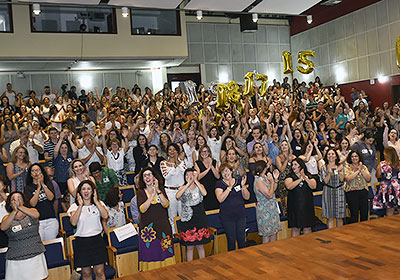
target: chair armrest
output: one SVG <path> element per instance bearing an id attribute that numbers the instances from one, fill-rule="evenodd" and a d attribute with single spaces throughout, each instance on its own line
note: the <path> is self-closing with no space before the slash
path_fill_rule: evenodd
<path id="1" fill-rule="evenodd" d="M 179 233 L 174 233 L 173 235 L 174 237 L 179 239 L 180 241 L 181 239 L 181 237 Z"/>
<path id="2" fill-rule="evenodd" d="M 134 224 L 134 223 L 133 219 L 129 218 L 126 218 L 127 223 L 131 223 Z"/>
<path id="3" fill-rule="evenodd" d="M 211 234 L 216 235 L 217 233 L 217 229 L 213 228 L 214 227 L 209 227 L 209 232 L 210 230 Z"/>
<path id="4" fill-rule="evenodd" d="M 117 271 L 116 261 L 116 257 L 117 249 L 115 247 L 111 246 L 107 246 L 106 248 L 107 248 L 108 257 L 108 261 L 110 265 L 111 266 Z"/>

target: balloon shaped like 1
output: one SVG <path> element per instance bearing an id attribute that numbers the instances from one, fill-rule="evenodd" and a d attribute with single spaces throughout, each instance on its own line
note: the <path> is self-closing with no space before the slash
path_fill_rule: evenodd
<path id="1" fill-rule="evenodd" d="M 288 74 L 293 73 L 292 58 L 292 57 L 291 53 L 287 51 L 283 51 L 282 53 L 282 57 L 284 65 L 284 74 Z"/>
<path id="2" fill-rule="evenodd" d="M 229 103 L 235 104 L 239 102 L 241 97 L 239 90 L 239 85 L 234 81 L 230 81 L 227 85 L 229 89 L 228 90 L 227 95 L 227 99 Z"/>
<path id="3" fill-rule="evenodd" d="M 309 50 L 305 51 L 299 52 L 298 57 L 298 62 L 299 64 L 303 64 L 307 66 L 307 68 L 303 68 L 302 66 L 297 66 L 297 70 L 302 73 L 305 74 L 310 74 L 314 69 L 314 63 L 310 60 L 306 58 L 309 57 L 314 57 L 315 53 L 315 52 L 311 50 Z"/>
<path id="4" fill-rule="evenodd" d="M 227 101 L 227 97 L 228 91 L 229 89 L 227 85 L 223 84 L 218 84 L 217 87 L 217 103 L 216 108 L 222 111 L 224 111 L 228 109 L 229 107 L 229 105 Z"/>
<path id="5" fill-rule="evenodd" d="M 268 79 L 267 75 L 261 74 L 257 74 L 256 76 L 256 80 L 258 81 L 262 81 L 262 83 L 259 89 L 260 96 L 265 96 L 267 94 L 268 88 Z"/>
<path id="6" fill-rule="evenodd" d="M 396 46 L 396 51 L 397 61 L 397 65 L 400 69 L 400 35 L 397 39 Z"/>
<path id="7" fill-rule="evenodd" d="M 254 74 L 253 72 L 249 72 L 244 76 L 245 82 L 245 88 L 243 94 L 244 97 L 252 97 L 254 94 L 253 90 L 254 82 Z"/>

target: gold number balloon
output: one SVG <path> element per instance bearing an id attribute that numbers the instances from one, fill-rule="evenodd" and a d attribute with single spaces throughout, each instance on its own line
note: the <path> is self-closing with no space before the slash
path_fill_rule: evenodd
<path id="1" fill-rule="evenodd" d="M 217 101 L 216 108 L 222 111 L 224 111 L 228 109 L 229 107 L 229 105 L 227 101 L 227 94 L 229 89 L 227 85 L 223 84 L 218 84 L 217 87 Z"/>
<path id="2" fill-rule="evenodd" d="M 235 104 L 239 102 L 241 96 L 239 90 L 239 85 L 234 81 L 230 81 L 227 85 L 229 89 L 227 95 L 227 99 L 229 103 Z"/>
<path id="3" fill-rule="evenodd" d="M 400 69 L 400 36 L 399 36 L 396 43 L 396 51 L 397 61 L 397 65 Z"/>
<path id="4" fill-rule="evenodd" d="M 245 88 L 243 94 L 244 97 L 252 97 L 254 94 L 253 90 L 254 80 L 254 74 L 253 72 L 249 72 L 244 76 L 245 82 Z"/>
<path id="5" fill-rule="evenodd" d="M 259 89 L 259 92 L 260 96 L 263 96 L 267 94 L 268 88 L 268 79 L 267 75 L 261 74 L 257 74 L 256 76 L 256 80 L 258 81 L 262 81 L 262 83 Z"/>
<path id="6" fill-rule="evenodd" d="M 282 57 L 284 65 L 284 74 L 288 74 L 293 73 L 292 58 L 292 57 L 291 53 L 287 51 L 283 51 L 282 53 Z"/>
<path id="7" fill-rule="evenodd" d="M 299 64 L 303 64 L 307 66 L 307 68 L 303 68 L 302 66 L 297 66 L 297 70 L 302 73 L 305 74 L 310 74 L 314 69 L 314 63 L 310 60 L 306 58 L 310 57 L 314 57 L 315 53 L 315 52 L 311 50 L 309 50 L 305 51 L 299 52 L 298 57 L 298 62 Z"/>

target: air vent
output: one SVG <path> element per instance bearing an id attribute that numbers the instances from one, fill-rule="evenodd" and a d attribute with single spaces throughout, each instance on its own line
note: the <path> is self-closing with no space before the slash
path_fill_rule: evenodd
<path id="1" fill-rule="evenodd" d="M 319 4 L 321 5 L 332 6 L 340 3 L 344 1 L 342 0 L 325 0 L 327 1 L 323 1 Z"/>

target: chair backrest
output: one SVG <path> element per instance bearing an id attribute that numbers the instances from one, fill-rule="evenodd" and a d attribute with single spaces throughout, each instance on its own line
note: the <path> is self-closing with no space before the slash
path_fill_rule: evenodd
<path id="1" fill-rule="evenodd" d="M 135 176 L 135 172 L 131 171 L 127 172 L 126 171 L 127 179 L 127 183 L 130 185 L 135 185 L 135 181 L 134 180 Z"/>
<path id="2" fill-rule="evenodd" d="M 117 253 L 118 255 L 118 250 L 124 249 L 124 251 L 126 250 L 133 251 L 137 251 L 138 249 L 138 235 L 133 236 L 126 239 L 120 242 L 117 237 L 114 231 L 117 228 L 111 228 L 108 234 L 108 237 L 109 245 L 112 246 L 117 249 Z"/>
<path id="3" fill-rule="evenodd" d="M 60 228 L 66 232 L 66 237 L 68 237 L 74 234 L 74 228 L 71 223 L 69 215 L 66 213 L 60 213 Z"/>
<path id="4" fill-rule="evenodd" d="M 219 209 L 215 209 L 217 210 L 212 210 L 206 211 L 206 213 L 208 221 L 208 226 L 217 229 L 217 231 L 222 229 L 223 228 L 221 222 L 220 223 L 219 213 Z"/>
<path id="5" fill-rule="evenodd" d="M 45 254 L 47 265 L 49 269 L 56 267 L 62 266 L 69 263 L 66 259 L 64 248 L 64 242 L 63 238 L 59 238 L 51 240 L 45 241 L 43 243 L 46 249 Z"/>
<path id="6" fill-rule="evenodd" d="M 6 257 L 6 253 L 8 249 L 9 248 L 0 248 L 0 279 L 4 279 L 5 277 L 5 267 Z"/>
<path id="7" fill-rule="evenodd" d="M 127 203 L 125 203 L 125 210 L 126 218 L 132 219 L 132 214 L 130 210 L 130 207 L 131 203 L 129 202 Z"/>
<path id="8" fill-rule="evenodd" d="M 174 219 L 175 232 L 176 231 L 178 233 L 180 232 L 180 228 L 181 220 L 180 216 L 176 216 Z"/>
<path id="9" fill-rule="evenodd" d="M 120 190 L 123 196 L 122 199 L 124 203 L 126 203 L 130 202 L 135 195 L 135 190 L 134 186 L 123 186 L 125 187 L 120 187 Z"/>
<path id="10" fill-rule="evenodd" d="M 250 203 L 252 204 L 247 204 L 245 209 L 246 211 L 246 226 L 248 229 L 248 233 L 258 232 L 257 218 L 256 213 L 256 204 L 254 203 Z"/>
<path id="11" fill-rule="evenodd" d="M 314 207 L 317 207 L 322 208 L 322 194 L 315 194 L 314 192 L 313 201 Z"/>

